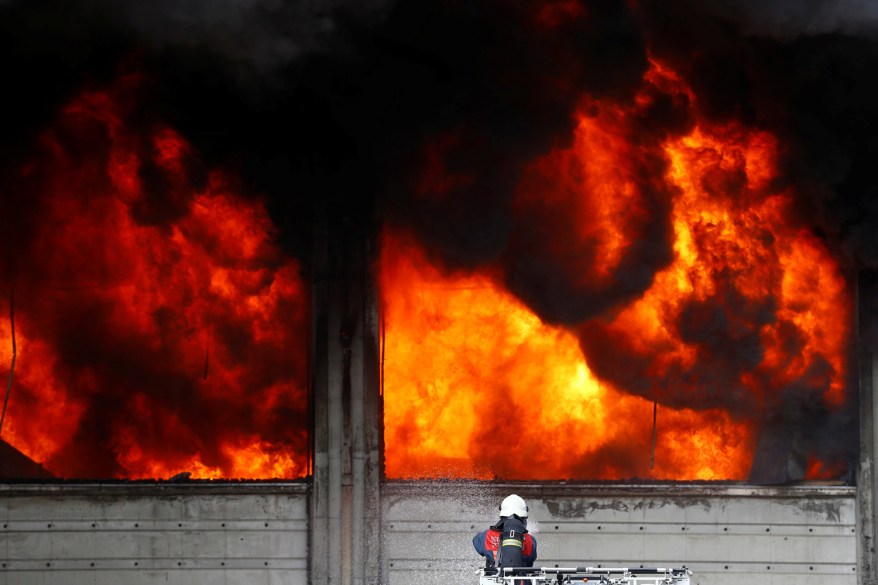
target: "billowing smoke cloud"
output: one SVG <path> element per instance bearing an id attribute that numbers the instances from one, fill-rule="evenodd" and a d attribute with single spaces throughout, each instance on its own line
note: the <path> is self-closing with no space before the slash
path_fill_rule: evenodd
<path id="1" fill-rule="evenodd" d="M 878 32 L 878 6 L 867 0 L 786 0 L 767 2 L 760 2 L 756 0 L 713 0 L 706 3 L 714 8 L 717 14 L 739 24 L 745 34 L 750 34 L 774 37 L 786 41 L 794 41 L 797 37 L 838 33 L 854 36 L 874 37 Z"/>
<path id="2" fill-rule="evenodd" d="M 246 83 L 259 83 L 256 76 L 272 76 L 293 62 L 315 52 L 333 50 L 338 41 L 338 20 L 353 20 L 365 26 L 380 22 L 391 0 L 310 0 L 298 2 L 285 2 L 281 0 L 189 0 L 181 2 L 166 0 L 148 4 L 133 3 L 120 0 L 104 0 L 106 11 L 119 14 L 120 20 L 131 28 L 132 33 L 152 49 L 191 50 L 204 50 L 235 65 L 245 77 Z"/>
<path id="3" fill-rule="evenodd" d="M 332 193 L 341 207 L 383 196 L 392 212 L 415 226 L 449 263 L 472 267 L 503 255 L 512 220 L 505 211 L 525 163 L 572 138 L 573 112 L 582 94 L 631 100 L 646 66 L 646 50 L 673 63 L 697 92 L 701 112 L 720 118 L 736 116 L 779 133 L 785 140 L 790 179 L 806 185 L 802 210 L 855 260 L 874 266 L 877 253 L 869 236 L 873 214 L 863 194 L 871 192 L 866 165 L 871 125 L 876 118 L 869 70 L 877 56 L 869 35 L 876 12 L 866 2 L 646 2 L 635 12 L 624 2 L 569 2 L 519 2 L 504 9 L 492 2 L 470 6 L 452 2 L 333 1 L 283 2 L 279 0 L 163 2 L 147 5 L 109 0 L 79 5 L 57 1 L 35 11 L 29 3 L 10 0 L 2 4 L 0 57 L 12 90 L 3 96 L 4 135 L 0 146 L 8 162 L 75 90 L 116 76 L 120 60 L 135 55 L 157 80 L 152 99 L 155 113 L 180 128 L 208 160 L 235 160 L 258 191 L 277 190 L 274 208 L 279 214 L 301 211 L 283 185 L 296 183 L 314 197 Z M 443 200 L 409 197 L 424 166 L 426 144 L 443 145 L 453 157 L 440 156 L 448 171 L 469 179 L 446 192 Z"/>

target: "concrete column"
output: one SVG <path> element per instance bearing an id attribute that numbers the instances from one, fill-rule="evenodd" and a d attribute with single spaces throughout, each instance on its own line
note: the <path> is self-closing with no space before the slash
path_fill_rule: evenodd
<path id="1" fill-rule="evenodd" d="M 322 585 L 361 585 L 382 583 L 380 495 L 381 461 L 380 457 L 381 403 L 378 374 L 378 311 L 371 272 L 372 258 L 372 233 L 364 230 L 361 223 L 323 213 L 317 224 L 313 261 L 313 358 L 314 466 L 312 487 L 310 539 L 311 583 Z"/>
<path id="2" fill-rule="evenodd" d="M 860 273 L 857 289 L 857 347 L 859 366 L 860 414 L 860 431 L 859 462 L 857 472 L 857 568 L 860 585 L 876 585 L 876 566 L 875 535 L 876 515 L 875 495 L 878 491 L 875 470 L 875 454 L 878 450 L 878 435 L 876 431 L 875 421 L 878 416 L 878 401 L 874 400 L 878 375 L 878 291 L 878 272 L 865 272 Z"/>

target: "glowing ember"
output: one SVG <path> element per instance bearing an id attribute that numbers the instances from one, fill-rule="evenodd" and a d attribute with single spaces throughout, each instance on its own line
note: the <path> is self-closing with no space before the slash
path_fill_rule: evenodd
<path id="1" fill-rule="evenodd" d="M 790 418 L 800 434 L 810 434 L 809 419 L 843 404 L 851 303 L 839 270 L 823 243 L 795 223 L 790 194 L 776 186 L 777 142 L 771 135 L 738 125 L 714 126 L 684 116 L 676 134 L 648 127 L 648 110 L 663 100 L 682 110 L 691 109 L 696 97 L 672 71 L 655 64 L 645 76 L 643 92 L 627 107 L 585 98 L 572 147 L 555 150 L 532 163 L 520 181 L 514 208 L 520 221 L 502 261 L 473 274 L 445 274 L 430 265 L 416 243 L 393 230 L 385 234 L 380 277 L 386 326 L 385 377 L 386 470 L 389 477 L 576 478 L 747 479 L 761 426 L 779 414 Z M 450 180 L 435 176 L 442 164 L 433 148 L 422 178 L 440 186 Z M 812 456 L 809 478 L 845 470 L 834 462 L 820 462 Z M 654 401 L 658 405 L 656 448 L 651 445 Z"/>
<path id="2" fill-rule="evenodd" d="M 172 129 L 157 123 L 140 130 L 127 124 L 141 80 L 131 75 L 106 91 L 85 92 L 66 108 L 55 125 L 41 136 L 39 153 L 20 175 L 20 196 L 39 203 L 39 213 L 19 219 L 33 224 L 16 252 L 20 257 L 13 276 L 18 359 L 2 438 L 60 477 L 165 478 L 187 470 L 195 478 L 296 478 L 308 474 L 306 362 L 308 304 L 296 261 L 283 255 L 272 241 L 274 229 L 261 202 L 237 195 L 230 177 L 218 172 L 200 175 L 191 147 Z M 6 381 L 11 355 L 9 320 L 0 320 L 0 374 Z"/>

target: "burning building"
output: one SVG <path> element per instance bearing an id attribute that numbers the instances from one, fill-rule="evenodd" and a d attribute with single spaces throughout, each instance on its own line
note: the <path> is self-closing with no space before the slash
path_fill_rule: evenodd
<path id="1" fill-rule="evenodd" d="M 578 0 L 454 1 L 160 3 L 149 8 L 102 0 L 77 7 L 56 1 L 38 11 L 22 1 L 0 2 L 4 68 L 15 89 L 4 94 L 0 210 L 4 252 L 0 257 L 0 378 L 7 381 L 0 427 L 10 543 L 35 521 L 59 528 L 53 497 L 71 497 L 84 516 L 60 517 L 63 531 L 87 533 L 95 550 L 107 531 L 151 528 L 154 535 L 177 534 L 186 553 L 145 555 L 146 544 L 116 556 L 11 550 L 7 563 L 16 576 L 56 571 L 127 571 L 148 581 L 175 572 L 273 576 L 285 571 L 314 583 L 404 581 L 424 558 L 400 553 L 401 541 L 423 514 L 441 534 L 468 531 L 467 506 L 482 507 L 510 483 L 528 495 L 558 533 L 588 540 L 610 523 L 606 560 L 633 563 L 628 532 L 637 529 L 641 560 L 702 562 L 716 583 L 767 567 L 842 582 L 873 580 L 871 374 L 875 211 L 870 160 L 878 118 L 871 75 L 878 25 L 866 6 L 812 2 L 807 11 L 790 3 Z M 764 526 L 775 552 L 763 562 L 745 536 Z M 548 533 L 548 560 L 575 561 Z M 454 508 L 445 519 L 427 514 L 430 499 Z M 660 555 L 643 538 L 663 539 L 683 524 Z M 461 563 L 457 548 L 437 552 L 440 561 Z M 683 510 L 684 519 L 661 516 L 668 507 Z"/>

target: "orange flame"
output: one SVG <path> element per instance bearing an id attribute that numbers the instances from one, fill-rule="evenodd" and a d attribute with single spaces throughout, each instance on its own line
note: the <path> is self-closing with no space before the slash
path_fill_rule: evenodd
<path id="1" fill-rule="evenodd" d="M 186 470 L 195 478 L 297 478 L 308 474 L 306 355 L 308 302 L 296 259 L 284 256 L 273 241 L 275 229 L 261 201 L 236 194 L 230 176 L 214 170 L 203 184 L 193 177 L 193 149 L 175 130 L 159 124 L 144 133 L 126 125 L 127 108 L 139 80 L 128 76 L 106 91 L 85 92 L 66 108 L 55 126 L 41 137 L 41 154 L 21 173 L 32 197 L 43 203 L 27 254 L 41 263 L 34 271 L 23 265 L 15 280 L 15 316 L 18 353 L 3 439 L 60 477 L 165 478 Z M 11 357 L 11 333 L 8 320 L 0 318 L 0 373 L 6 381 Z"/>
<path id="2" fill-rule="evenodd" d="M 586 99 L 572 146 L 549 153 L 529 166 L 520 182 L 514 209 L 523 222 L 543 222 L 555 226 L 548 241 L 522 238 L 513 251 L 540 252 L 549 264 L 565 267 L 572 297 L 616 298 L 598 317 L 560 327 L 544 323 L 523 302 L 504 289 L 505 267 L 497 265 L 472 274 L 445 274 L 429 263 L 416 241 L 396 227 L 385 231 L 380 269 L 386 341 L 384 370 L 386 470 L 388 477 L 462 477 L 520 479 L 615 479 L 632 477 L 670 479 L 745 479 L 750 470 L 763 413 L 782 408 L 791 387 L 834 409 L 844 402 L 847 344 L 850 333 L 850 301 L 844 278 L 826 247 L 793 220 L 791 194 L 776 186 L 778 141 L 768 133 L 733 124 L 721 126 L 692 122 L 686 131 L 651 144 L 640 125 L 657 92 L 691 108 L 696 98 L 675 73 L 655 63 L 645 76 L 644 90 L 630 107 Z M 639 296 L 624 287 L 631 255 L 663 243 L 641 241 L 649 229 L 669 235 L 668 257 Z M 655 449 L 652 445 L 654 399 L 657 403 Z"/>
<path id="3" fill-rule="evenodd" d="M 399 234 L 386 232 L 382 246 L 381 281 L 386 336 L 384 372 L 386 468 L 387 477 L 457 477 L 521 479 L 593 478 L 616 479 L 631 477 L 718 479 L 746 475 L 752 448 L 746 425 L 732 421 L 724 411 L 660 410 L 663 440 L 656 445 L 655 458 L 662 466 L 649 469 L 653 403 L 618 391 L 596 379 L 583 359 L 575 333 L 544 324 L 518 300 L 498 286 L 488 275 L 443 275 L 426 260 L 419 248 Z"/>

